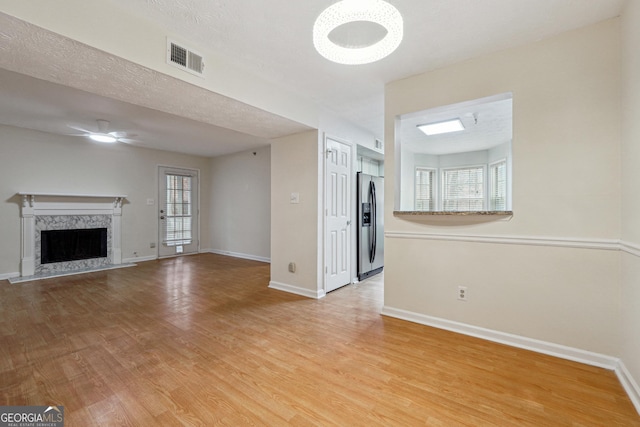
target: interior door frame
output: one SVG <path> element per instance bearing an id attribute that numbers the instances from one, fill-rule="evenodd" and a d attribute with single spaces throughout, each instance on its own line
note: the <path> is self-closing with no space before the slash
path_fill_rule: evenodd
<path id="1" fill-rule="evenodd" d="M 327 266 L 328 261 L 327 257 L 329 233 L 328 226 L 328 216 L 326 213 L 329 205 L 327 187 L 329 178 L 327 156 L 328 145 L 327 141 L 332 140 L 348 146 L 350 151 L 349 173 L 350 179 L 350 192 L 351 196 L 349 201 L 352 205 L 350 211 L 350 226 L 349 236 L 351 248 L 351 252 L 348 257 L 349 283 L 353 283 L 353 267 L 356 260 L 356 256 L 354 252 L 356 236 L 355 215 L 354 209 L 355 201 L 354 191 L 356 190 L 354 175 L 354 160 L 355 144 L 342 138 L 337 137 L 323 132 L 322 137 L 322 204 L 321 217 L 322 215 L 322 250 L 319 256 L 321 259 L 321 275 L 322 279 L 321 286 L 319 290 L 319 298 L 325 297 L 326 293 L 328 278 L 329 274 Z"/>
<path id="2" fill-rule="evenodd" d="M 156 234 L 157 238 L 156 245 L 156 254 L 157 258 L 169 258 L 175 256 L 181 256 L 180 254 L 164 256 L 159 255 L 162 243 L 162 233 L 159 215 L 160 205 L 163 196 L 160 193 L 160 176 L 162 168 L 177 171 L 187 171 L 195 174 L 197 181 L 197 193 L 196 197 L 197 201 L 197 208 L 196 212 L 197 216 L 196 220 L 197 226 L 197 233 L 193 236 L 196 240 L 196 251 L 185 254 L 183 255 L 187 255 L 195 253 L 200 253 L 201 247 L 200 233 L 201 221 L 200 215 L 201 189 L 200 169 L 163 164 L 157 164 L 156 173 L 157 202 L 155 207 L 156 221 Z"/>

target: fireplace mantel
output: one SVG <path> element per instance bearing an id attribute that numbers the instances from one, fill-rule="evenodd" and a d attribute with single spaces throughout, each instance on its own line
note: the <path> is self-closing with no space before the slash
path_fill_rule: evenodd
<path id="1" fill-rule="evenodd" d="M 54 198 L 87 199 L 111 199 L 115 205 L 121 205 L 124 200 L 128 196 L 124 195 L 91 194 L 65 193 L 35 192 L 19 192 L 17 193 L 22 199 L 23 208 L 28 205 L 32 207 L 36 201 L 36 197 L 46 199 Z"/>
<path id="2" fill-rule="evenodd" d="M 21 211 L 22 238 L 21 269 L 21 276 L 34 276 L 36 268 L 36 250 L 40 249 L 35 247 L 36 217 L 48 215 L 109 215 L 111 219 L 112 235 L 111 264 L 122 264 L 121 225 L 122 205 L 127 195 L 93 194 L 38 192 L 22 192 L 16 193 L 22 198 Z"/>

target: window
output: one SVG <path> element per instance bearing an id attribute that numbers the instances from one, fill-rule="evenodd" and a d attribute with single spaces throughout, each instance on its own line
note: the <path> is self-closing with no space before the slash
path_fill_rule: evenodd
<path id="1" fill-rule="evenodd" d="M 484 167 L 475 167 L 455 169 L 447 169 L 443 170 L 443 211 L 480 211 L 484 210 Z"/>
<path id="2" fill-rule="evenodd" d="M 192 238 L 192 176 L 186 176 L 166 174 L 166 178 L 167 204 L 166 208 L 167 212 L 166 217 L 166 234 L 165 243 L 169 246 L 175 246 L 191 244 Z"/>
<path id="3" fill-rule="evenodd" d="M 426 217 L 444 212 L 448 215 L 458 215 L 462 212 L 488 212 L 492 215 L 510 215 L 512 211 L 513 119 L 513 97 L 511 93 L 501 93 L 486 97 L 433 107 L 419 111 L 404 112 L 395 116 L 394 136 L 395 160 L 394 212 L 405 213 L 424 211 Z M 458 131 L 428 135 L 421 131 L 425 125 L 458 123 Z M 425 99 L 425 104 L 431 106 L 431 102 Z"/>
<path id="4" fill-rule="evenodd" d="M 431 211 L 435 210 L 435 203 L 434 184 L 435 170 L 424 168 L 416 168 L 415 185 L 415 211 Z"/>
<path id="5" fill-rule="evenodd" d="M 506 210 L 506 160 L 502 160 L 490 165 L 490 198 L 489 202 L 491 211 L 502 211 Z"/>

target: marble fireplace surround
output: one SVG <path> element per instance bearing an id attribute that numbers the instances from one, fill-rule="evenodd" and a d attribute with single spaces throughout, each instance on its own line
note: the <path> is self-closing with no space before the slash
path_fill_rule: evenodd
<path id="1" fill-rule="evenodd" d="M 120 265 L 122 264 L 121 228 L 122 205 L 126 197 L 125 195 L 85 194 L 21 192 L 17 194 L 21 197 L 21 263 L 20 272 L 22 278 L 44 276 L 49 276 L 53 273 L 60 274 L 77 271 L 82 271 Z M 108 257 L 94 260 L 73 261 L 44 266 L 40 266 L 40 231 L 50 229 L 84 228 L 103 227 L 108 228 Z"/>

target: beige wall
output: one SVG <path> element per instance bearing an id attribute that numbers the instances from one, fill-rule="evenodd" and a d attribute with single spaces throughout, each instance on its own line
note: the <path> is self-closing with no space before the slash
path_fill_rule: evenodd
<path id="1" fill-rule="evenodd" d="M 310 296 L 316 295 L 318 291 L 318 258 L 319 254 L 318 215 L 318 166 L 319 158 L 318 131 L 312 131 L 272 140 L 271 147 L 271 285 Z M 290 195 L 294 192 L 299 193 L 300 203 L 296 204 L 290 203 Z M 290 273 L 287 266 L 291 262 L 295 262 L 297 269 L 295 273 Z"/>
<path id="2" fill-rule="evenodd" d="M 622 287 L 621 291 L 622 307 L 622 347 L 621 356 L 626 366 L 636 380 L 640 383 L 640 334 L 638 330 L 640 323 L 640 119 L 640 35 L 640 2 L 628 1 L 623 17 L 623 60 L 622 64 L 623 88 L 622 105 L 623 109 L 622 122 L 622 241 L 630 246 L 630 253 L 624 253 L 622 263 Z"/>
<path id="3" fill-rule="evenodd" d="M 157 206 L 158 190 L 157 183 L 158 165 L 166 165 L 200 170 L 201 220 L 201 249 L 211 248 L 209 217 L 210 196 L 209 159 L 149 149 L 138 148 L 124 144 L 100 145 L 78 137 L 67 137 L 0 125 L 0 219 L 0 276 L 20 272 L 20 220 L 19 199 L 15 193 L 23 191 L 113 194 L 127 194 L 127 199 L 123 206 L 122 227 L 122 247 L 124 259 L 134 258 L 134 251 L 140 257 L 155 257 L 158 250 L 150 248 L 150 243 L 158 241 L 157 222 Z M 153 199 L 156 203 L 152 206 L 147 205 L 147 199 Z"/>
<path id="4" fill-rule="evenodd" d="M 513 219 L 497 221 L 462 221 L 450 218 L 416 221 L 393 216 L 394 198 L 387 196 L 385 204 L 386 249 L 385 306 L 610 355 L 618 354 L 620 315 L 619 308 L 620 276 L 618 251 L 610 250 L 620 233 L 620 83 L 619 20 L 614 19 L 533 44 L 485 56 L 389 84 L 386 89 L 386 194 L 391 195 L 397 184 L 394 154 L 394 118 L 398 115 L 507 92 L 513 92 Z M 456 300 L 458 285 L 468 286 L 469 300 L 464 303 Z M 455 236 L 485 237 L 484 243 L 453 240 Z M 583 248 L 583 240 L 603 249 Z M 498 239 L 501 243 L 486 243 L 487 239 Z"/>
<path id="5" fill-rule="evenodd" d="M 271 223 L 270 206 L 271 188 L 270 165 L 271 159 L 269 147 L 257 149 L 211 159 L 211 216 L 212 248 L 214 252 L 227 254 L 247 258 L 268 261 L 270 257 L 270 229 Z"/>

